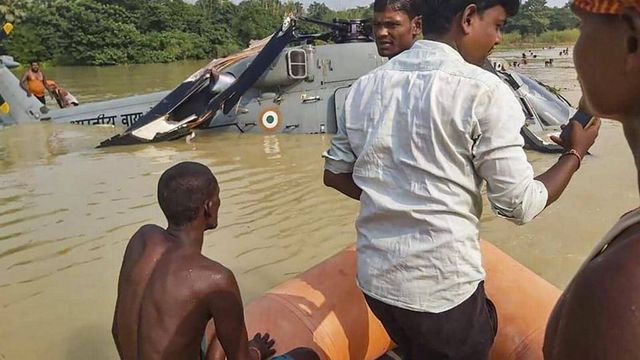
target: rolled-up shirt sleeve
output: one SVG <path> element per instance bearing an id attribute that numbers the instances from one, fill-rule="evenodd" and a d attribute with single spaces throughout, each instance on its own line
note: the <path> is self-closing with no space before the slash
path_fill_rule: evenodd
<path id="1" fill-rule="evenodd" d="M 346 130 L 345 114 L 344 110 L 337 113 L 337 132 L 333 138 L 329 149 L 322 154 L 325 160 L 325 169 L 335 174 L 339 174 L 352 173 L 356 159 L 356 157 L 351 147 Z"/>
<path id="2" fill-rule="evenodd" d="M 524 141 L 519 131 L 524 124 L 525 118 L 518 100 L 508 87 L 502 83 L 482 92 L 474 104 L 474 117 L 477 122 L 472 130 L 472 137 L 474 141 L 472 152 L 474 166 L 477 172 L 487 183 L 487 194 L 493 211 L 499 216 L 507 219 L 517 224 L 523 224 L 529 222 L 545 208 L 548 196 L 547 190 L 543 183 L 534 179 L 534 173 L 523 149 Z"/>

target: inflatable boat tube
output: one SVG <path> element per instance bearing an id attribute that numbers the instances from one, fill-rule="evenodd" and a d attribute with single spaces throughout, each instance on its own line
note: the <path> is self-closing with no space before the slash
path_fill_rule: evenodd
<path id="1" fill-rule="evenodd" d="M 380 323 L 369 310 L 361 293 L 355 284 L 356 250 L 352 247 L 337 254 L 293 279 L 281 284 L 246 306 L 245 313 L 248 333 L 269 332 L 276 341 L 277 354 L 282 353 L 297 347 L 304 346 L 314 349 L 322 359 L 346 360 L 377 359 L 394 346 Z M 559 290 L 489 243 L 481 242 L 485 270 L 487 270 L 486 291 L 497 307 L 499 322 L 499 330 L 491 354 L 491 360 L 525 360 L 542 359 L 542 346 L 547 319 L 559 295 Z"/>

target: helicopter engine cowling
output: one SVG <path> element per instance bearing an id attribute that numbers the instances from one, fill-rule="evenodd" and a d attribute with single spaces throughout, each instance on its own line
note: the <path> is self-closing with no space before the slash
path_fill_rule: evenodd
<path id="1" fill-rule="evenodd" d="M 305 50 L 298 48 L 291 48 L 283 52 L 276 61 L 271 65 L 270 70 L 263 75 L 255 84 L 255 87 L 262 88 L 272 89 L 289 86 L 308 77 L 308 55 Z"/>

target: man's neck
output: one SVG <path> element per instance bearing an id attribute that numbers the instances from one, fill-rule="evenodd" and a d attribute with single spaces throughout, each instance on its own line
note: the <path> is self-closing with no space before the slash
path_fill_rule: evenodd
<path id="1" fill-rule="evenodd" d="M 200 252 L 202 248 L 204 236 L 204 228 L 190 224 L 182 226 L 177 226 L 169 224 L 166 231 L 177 246 L 188 248 L 191 248 Z"/>
<path id="2" fill-rule="evenodd" d="M 459 51 L 454 34 L 448 33 L 450 34 L 440 35 L 425 35 L 424 38 L 426 40 L 443 43 L 448 45 L 452 47 L 454 49 L 459 52 Z"/>

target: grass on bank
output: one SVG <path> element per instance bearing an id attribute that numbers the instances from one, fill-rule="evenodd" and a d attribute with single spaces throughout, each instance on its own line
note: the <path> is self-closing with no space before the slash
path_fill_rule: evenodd
<path id="1" fill-rule="evenodd" d="M 513 32 L 504 34 L 500 47 L 515 47 L 537 45 L 549 45 L 570 44 L 575 43 L 579 35 L 579 29 L 567 29 L 569 30 L 555 31 L 547 31 L 537 36 L 532 34 L 524 36 L 517 32 Z"/>

